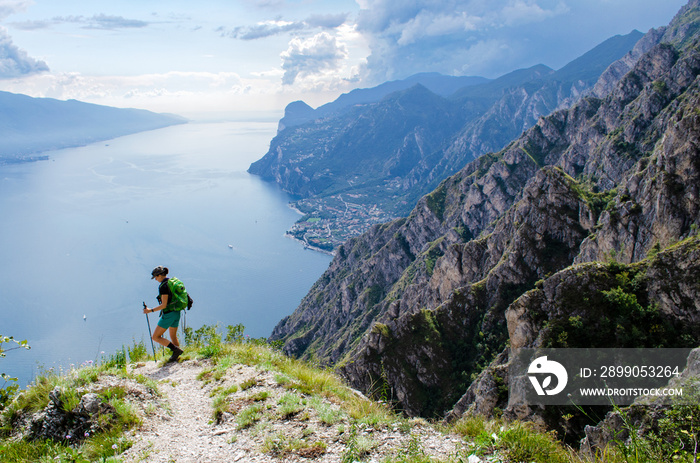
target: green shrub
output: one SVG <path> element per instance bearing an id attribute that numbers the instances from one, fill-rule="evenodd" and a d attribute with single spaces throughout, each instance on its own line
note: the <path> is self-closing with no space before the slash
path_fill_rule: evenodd
<path id="1" fill-rule="evenodd" d="M 194 331 L 189 327 L 184 330 L 185 338 L 185 344 L 200 347 L 212 344 L 221 344 L 221 335 L 217 332 L 218 328 L 218 324 L 213 325 L 205 325 Z"/>
<path id="2" fill-rule="evenodd" d="M 19 380 L 4 373 L 0 373 L 0 380 L 2 380 L 2 384 L 0 386 L 0 411 L 4 409 L 6 405 L 10 402 L 19 389 L 17 382 Z M 31 348 L 26 340 L 20 341 L 15 340 L 12 336 L 8 336 L 0 335 L 0 358 L 1 358 L 6 356 L 5 352 L 22 348 L 27 349 Z M 9 348 L 3 348 L 3 344 L 9 344 L 7 343 L 16 344 L 16 346 Z"/>
<path id="3" fill-rule="evenodd" d="M 227 326 L 227 334 L 225 339 L 227 343 L 239 342 L 243 340 L 244 327 L 242 324 L 238 324 L 234 326 L 231 325 Z"/>
<path id="4" fill-rule="evenodd" d="M 131 362 L 137 362 L 147 360 L 149 356 L 146 345 L 142 339 L 138 344 L 135 340 L 132 346 L 128 347 L 128 357 Z"/>
<path id="5" fill-rule="evenodd" d="M 126 372 L 127 358 L 127 352 L 126 348 L 122 345 L 122 349 L 111 355 L 102 363 L 105 368 L 111 368 L 122 369 Z"/>

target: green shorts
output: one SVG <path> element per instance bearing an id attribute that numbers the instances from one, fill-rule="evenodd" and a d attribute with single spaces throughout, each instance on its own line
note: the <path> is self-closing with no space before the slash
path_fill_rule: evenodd
<path id="1" fill-rule="evenodd" d="M 166 329 L 172 327 L 177 328 L 179 324 L 181 311 L 174 311 L 167 313 L 163 313 L 158 322 L 158 326 Z"/>

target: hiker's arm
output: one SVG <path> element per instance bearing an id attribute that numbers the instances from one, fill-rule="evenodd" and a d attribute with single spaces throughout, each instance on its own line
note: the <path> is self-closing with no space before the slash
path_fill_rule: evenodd
<path id="1" fill-rule="evenodd" d="M 161 304 L 158 306 L 154 308 L 150 308 L 146 307 L 144 309 L 144 314 L 157 311 L 162 310 L 166 308 L 168 302 L 169 296 L 168 294 L 164 294 L 162 295 L 161 296 Z"/>

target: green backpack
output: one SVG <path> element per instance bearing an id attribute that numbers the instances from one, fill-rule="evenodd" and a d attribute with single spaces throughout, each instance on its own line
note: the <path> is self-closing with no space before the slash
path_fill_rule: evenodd
<path id="1" fill-rule="evenodd" d="M 180 311 L 186 309 L 190 309 L 193 303 L 192 299 L 188 294 L 182 281 L 174 277 L 167 279 L 168 287 L 172 295 L 172 301 L 169 301 L 167 308 L 168 311 Z"/>

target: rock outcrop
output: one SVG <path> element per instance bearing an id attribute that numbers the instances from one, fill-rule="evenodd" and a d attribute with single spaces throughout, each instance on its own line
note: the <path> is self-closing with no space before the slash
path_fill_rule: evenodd
<path id="1" fill-rule="evenodd" d="M 592 262 L 571 266 L 546 279 L 534 289 L 527 292 L 510 305 L 505 314 L 508 330 L 509 347 L 503 355 L 511 349 L 546 347 L 551 348 L 630 348 L 635 347 L 656 348 L 693 347 L 700 344 L 700 238 L 697 234 L 634 264 Z M 552 427 L 564 427 L 562 418 L 544 415 L 543 408 L 529 405 L 522 391 L 511 390 L 506 403 L 502 399 L 498 404 L 509 418 L 540 421 Z M 468 410 L 476 411 L 474 402 L 465 397 L 453 416 Z M 483 394 L 495 401 L 493 391 Z M 488 414 L 494 411 L 482 408 L 478 412 Z M 507 362 L 502 361 L 497 364 L 507 366 Z M 696 371 L 691 368 L 686 376 Z"/>
<path id="2" fill-rule="evenodd" d="M 57 385 L 49 394 L 49 402 L 45 409 L 33 414 L 28 420 L 26 433 L 29 439 L 50 439 L 58 441 L 69 441 L 80 442 L 99 428 L 98 420 L 100 415 L 105 415 L 113 413 L 113 408 L 102 400 L 100 396 L 94 393 L 88 393 L 82 396 L 77 406 L 70 409 L 65 392 Z"/>

